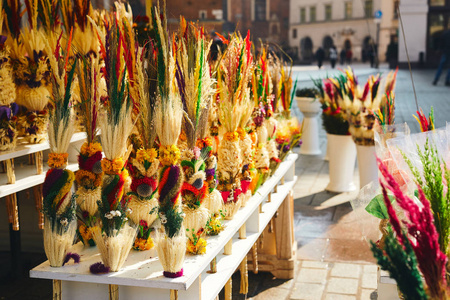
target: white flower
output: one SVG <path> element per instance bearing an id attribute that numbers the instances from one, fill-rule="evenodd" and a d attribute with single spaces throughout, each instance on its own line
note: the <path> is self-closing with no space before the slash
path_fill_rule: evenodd
<path id="1" fill-rule="evenodd" d="M 66 226 L 68 225 L 68 220 L 65 218 L 64 218 L 60 220 L 61 225 Z"/>
<path id="2" fill-rule="evenodd" d="M 131 208 L 127 208 L 126 212 L 129 214 L 133 213 L 132 212 L 132 209 Z"/>
<path id="3" fill-rule="evenodd" d="M 116 210 L 115 213 L 117 217 L 120 217 L 121 216 L 121 212 L 118 210 Z"/>
<path id="4" fill-rule="evenodd" d="M 106 218 L 111 220 L 114 216 L 113 215 L 110 211 L 109 213 L 106 213 L 105 216 Z"/>
<path id="5" fill-rule="evenodd" d="M 126 216 L 124 219 L 124 222 L 128 221 L 128 218 Z"/>
<path id="6" fill-rule="evenodd" d="M 187 216 L 186 215 L 185 213 L 181 213 L 180 215 L 183 219 Z"/>
<path id="7" fill-rule="evenodd" d="M 114 217 L 116 216 L 116 212 L 117 211 L 113 210 L 109 212 L 111 213 L 110 214 Z"/>
<path id="8" fill-rule="evenodd" d="M 167 216 L 166 218 L 165 214 L 160 213 L 160 217 L 159 215 L 162 224 L 163 224 L 167 223 Z"/>

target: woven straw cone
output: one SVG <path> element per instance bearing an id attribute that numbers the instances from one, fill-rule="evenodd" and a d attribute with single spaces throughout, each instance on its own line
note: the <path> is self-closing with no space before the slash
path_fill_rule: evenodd
<path id="1" fill-rule="evenodd" d="M 8 67 L 4 67 L 0 68 L 0 106 L 5 106 L 9 105 L 16 100 L 16 87 L 14 83 L 13 79 L 11 75 L 11 69 Z"/>
<path id="2" fill-rule="evenodd" d="M 239 141 L 239 145 L 241 150 L 242 164 L 245 165 L 249 164 L 252 160 L 252 141 L 249 135 L 247 133 L 244 138 Z"/>
<path id="3" fill-rule="evenodd" d="M 270 164 L 270 159 L 269 154 L 265 146 L 261 147 L 263 148 L 257 148 L 254 159 L 255 159 L 255 167 L 259 169 L 260 168 L 268 168 Z"/>
<path id="4" fill-rule="evenodd" d="M 56 213 L 59 215 L 65 212 L 67 208 L 67 206 L 71 204 L 72 195 L 73 193 L 71 188 L 65 197 L 62 203 L 59 207 Z"/>
<path id="5" fill-rule="evenodd" d="M 109 267 L 111 271 L 116 272 L 122 267 L 132 247 L 137 232 L 135 228 L 131 227 L 127 222 L 116 236 L 109 237 L 101 232 L 101 228 L 95 226 L 92 231 L 94 240 L 98 248 L 101 255 L 102 260 L 105 266 Z"/>
<path id="6" fill-rule="evenodd" d="M 222 180 L 228 181 L 234 178 L 239 172 L 241 168 L 241 156 L 240 152 L 241 152 L 238 141 L 230 141 L 223 139 L 220 146 L 218 150 L 218 162 L 217 167 L 219 174 L 219 178 L 224 179 Z"/>
<path id="7" fill-rule="evenodd" d="M 234 202 L 225 203 L 223 206 L 225 217 L 226 220 L 230 220 L 234 218 L 234 216 L 238 211 L 241 206 L 242 200 L 241 194 L 238 198 L 238 201 Z"/>
<path id="8" fill-rule="evenodd" d="M 168 238 L 164 235 L 158 238 L 156 247 L 159 259 L 163 267 L 163 270 L 167 272 L 174 273 L 181 271 L 184 262 L 186 250 L 186 243 L 185 228 L 181 227 L 178 234 L 172 238 Z"/>
<path id="9" fill-rule="evenodd" d="M 269 138 L 273 138 L 275 136 L 276 130 L 278 123 L 278 122 L 275 118 L 271 117 L 270 118 L 265 120 L 264 123 L 265 129 L 266 127 L 267 133 Z"/>
<path id="10" fill-rule="evenodd" d="M 16 103 L 27 108 L 30 111 L 43 111 L 47 104 L 50 98 L 50 93 L 48 87 L 42 86 L 35 88 L 31 88 L 25 85 L 21 85 L 17 87 L 16 93 L 17 93 Z"/>
<path id="11" fill-rule="evenodd" d="M 76 218 L 67 226 L 69 226 L 68 230 L 64 233 L 52 230 L 52 225 L 49 219 L 45 216 L 44 225 L 43 235 L 44 243 L 44 249 L 49 262 L 51 267 L 61 267 L 63 263 L 68 250 L 72 245 L 75 237 L 77 225 Z"/>
<path id="12" fill-rule="evenodd" d="M 191 232 L 197 233 L 200 229 L 205 228 L 206 224 L 207 223 L 210 216 L 210 214 L 209 210 L 202 206 L 201 206 L 196 209 L 191 209 L 186 206 L 184 206 L 182 211 L 186 214 L 185 215 L 183 222 L 183 226 Z M 190 235 L 189 233 L 188 238 L 192 238 L 191 233 Z"/>
<path id="13" fill-rule="evenodd" d="M 130 200 L 127 207 L 131 209 L 131 213 L 127 213 L 127 216 L 137 225 L 142 220 L 146 221 L 149 228 L 157 218 L 157 213 L 155 212 L 151 214 L 150 213 L 154 208 L 158 206 L 158 201 L 156 197 L 154 197 L 150 200 L 141 200 L 134 195 L 130 195 Z"/>
<path id="14" fill-rule="evenodd" d="M 210 193 L 208 194 L 204 201 L 204 205 L 210 212 L 212 214 L 220 213 L 220 209 L 222 211 L 223 203 L 222 197 L 220 193 L 217 189 L 215 189 Z"/>
<path id="15" fill-rule="evenodd" d="M 97 201 L 101 201 L 101 188 L 99 187 L 93 190 L 87 189 L 81 186 L 79 186 L 77 191 L 76 194 L 78 197 L 76 197 L 77 204 L 81 209 L 83 211 L 87 211 L 92 217 L 98 210 L 98 206 Z"/>
<path id="16" fill-rule="evenodd" d="M 252 195 L 250 190 L 247 190 L 245 194 L 242 194 L 241 203 L 241 207 L 245 207 L 247 203 L 251 197 Z"/>
<path id="17" fill-rule="evenodd" d="M 266 146 L 269 156 L 270 159 L 274 158 L 278 159 L 278 151 L 275 139 L 271 139 L 267 144 L 267 146 Z"/>

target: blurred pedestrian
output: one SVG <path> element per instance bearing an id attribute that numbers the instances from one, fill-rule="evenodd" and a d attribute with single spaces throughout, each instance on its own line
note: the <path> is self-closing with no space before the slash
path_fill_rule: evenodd
<path id="1" fill-rule="evenodd" d="M 346 50 L 346 62 L 349 66 L 351 64 L 353 55 L 352 51 L 350 48 Z"/>
<path id="2" fill-rule="evenodd" d="M 322 67 L 324 58 L 325 58 L 325 52 L 322 47 L 319 47 L 315 54 L 317 61 L 319 69 Z"/>
<path id="3" fill-rule="evenodd" d="M 335 46 L 333 44 L 329 50 L 329 57 L 331 65 L 331 66 L 334 70 L 338 56 L 337 51 Z"/>
<path id="4" fill-rule="evenodd" d="M 346 50 L 343 48 L 340 52 L 340 64 L 343 65 L 344 65 L 346 58 Z"/>
<path id="5" fill-rule="evenodd" d="M 391 41 L 387 48 L 386 55 L 386 60 L 388 61 L 390 70 L 391 69 L 393 69 L 397 68 L 398 62 L 398 39 L 397 37 L 393 37 L 391 40 Z"/>
<path id="6" fill-rule="evenodd" d="M 444 31 L 441 37 L 440 44 L 440 49 L 442 52 L 441 59 L 437 70 L 435 76 L 434 80 L 432 84 L 436 85 L 444 68 L 447 64 L 447 63 L 450 59 L 450 30 L 446 29 L 448 30 Z M 447 73 L 445 84 L 446 86 L 450 86 L 450 67 Z"/>
<path id="7" fill-rule="evenodd" d="M 370 63 L 371 68 L 374 68 L 375 64 L 375 55 L 374 46 L 371 46 L 368 51 L 368 55 Z"/>

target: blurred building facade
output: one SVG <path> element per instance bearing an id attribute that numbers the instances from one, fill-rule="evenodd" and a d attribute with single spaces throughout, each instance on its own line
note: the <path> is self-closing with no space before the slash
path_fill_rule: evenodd
<path id="1" fill-rule="evenodd" d="M 435 66 L 439 63 L 441 51 L 440 47 L 441 41 L 440 39 L 442 34 L 446 29 L 450 29 L 450 0 L 403 0 L 400 4 L 400 9 L 403 22 L 406 39 L 406 43 L 410 59 L 413 65 L 426 66 Z M 399 61 L 401 65 L 406 66 L 407 62 L 407 58 L 405 46 L 405 42 L 400 34 L 399 49 Z"/>
<path id="2" fill-rule="evenodd" d="M 327 54 L 329 49 L 333 44 L 337 49 L 338 53 L 343 49 L 351 49 L 353 60 L 362 61 L 368 60 L 370 55 L 374 53 L 374 46 L 378 37 L 378 56 L 380 61 L 384 61 L 387 48 L 391 41 L 396 39 L 398 35 L 398 19 L 395 8 L 399 1 L 391 0 L 290 0 L 290 15 L 289 44 L 298 54 L 301 61 L 310 62 L 313 58 L 316 50 L 321 46 Z M 380 9 L 382 13 L 381 19 L 376 20 L 374 13 Z"/>
<path id="3" fill-rule="evenodd" d="M 250 29 L 252 40 L 256 42 L 261 39 L 264 42 L 275 43 L 284 46 L 288 46 L 289 18 L 289 0 L 166 0 L 168 22 L 169 30 L 173 30 L 177 29 L 181 15 L 185 17 L 188 21 L 199 22 L 209 33 L 214 32 L 218 32 L 224 34 L 238 30 L 245 36 Z M 148 8 L 157 3 L 157 0 L 130 0 L 128 1 L 133 8 L 134 15 L 137 16 L 140 11 L 142 15 L 149 12 L 144 9 L 140 9 L 142 6 Z"/>

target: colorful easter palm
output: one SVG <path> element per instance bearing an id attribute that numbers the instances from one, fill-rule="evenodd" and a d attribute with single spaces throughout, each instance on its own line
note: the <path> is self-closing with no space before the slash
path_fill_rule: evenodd
<path id="1" fill-rule="evenodd" d="M 67 151 L 74 131 L 71 103 L 72 85 L 75 69 L 76 59 L 68 72 L 71 40 L 70 36 L 67 45 L 64 49 L 58 41 L 56 48 L 52 48 L 47 40 L 45 47 L 46 52 L 50 54 L 48 58 L 52 72 L 51 78 L 52 84 L 52 96 L 54 104 L 50 114 L 50 118 L 48 130 L 48 137 L 50 148 L 48 163 L 50 168 L 47 172 L 43 186 L 44 239 L 44 249 L 51 266 L 58 267 L 63 265 L 67 250 L 73 243 L 76 231 L 75 199 L 71 196 L 71 188 L 75 177 L 72 171 L 66 169 L 68 162 L 68 155 Z"/>

